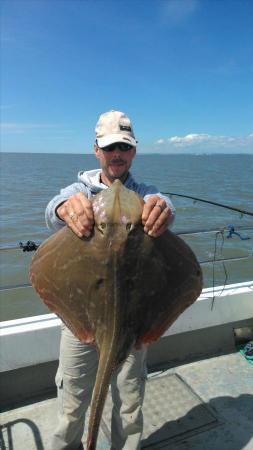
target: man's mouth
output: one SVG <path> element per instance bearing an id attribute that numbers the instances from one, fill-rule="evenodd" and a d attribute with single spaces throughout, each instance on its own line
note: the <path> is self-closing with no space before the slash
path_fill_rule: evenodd
<path id="1" fill-rule="evenodd" d="M 125 164 L 125 161 L 121 160 L 111 160 L 109 164 L 110 165 L 116 165 L 120 166 Z"/>

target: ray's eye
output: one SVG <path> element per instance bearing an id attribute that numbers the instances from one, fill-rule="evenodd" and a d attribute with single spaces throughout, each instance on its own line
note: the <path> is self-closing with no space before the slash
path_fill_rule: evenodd
<path id="1" fill-rule="evenodd" d="M 103 235 L 103 233 L 106 228 L 106 223 L 103 222 L 98 225 L 98 229 Z"/>
<path id="2" fill-rule="evenodd" d="M 130 222 L 126 224 L 126 230 L 129 231 L 132 229 L 132 225 Z"/>

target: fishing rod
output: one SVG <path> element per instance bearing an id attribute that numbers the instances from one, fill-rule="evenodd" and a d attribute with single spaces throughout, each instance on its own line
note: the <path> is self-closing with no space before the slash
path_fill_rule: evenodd
<path id="1" fill-rule="evenodd" d="M 214 228 L 197 229 L 187 230 L 182 230 L 174 231 L 174 235 L 175 234 L 179 236 L 199 234 L 206 233 L 214 233 L 227 232 L 230 234 L 227 236 L 231 237 L 231 233 L 239 235 L 235 230 L 253 230 L 253 226 L 249 225 L 250 226 L 243 226 L 239 225 L 237 226 L 231 225 L 227 225 L 229 226 L 221 227 L 217 226 Z M 0 247 L 0 251 L 11 251 L 20 249 L 24 252 L 28 252 L 35 251 L 41 244 L 41 242 L 36 243 L 33 241 L 29 240 L 24 245 L 21 241 L 18 245 L 9 245 Z M 239 236 L 242 240 L 243 240 L 243 236 Z"/>
<path id="2" fill-rule="evenodd" d="M 189 235 L 201 234 L 210 233 L 218 233 L 227 232 L 229 233 L 227 237 L 231 237 L 231 233 L 239 235 L 235 230 L 252 230 L 253 226 L 237 226 L 229 225 L 224 227 L 208 228 L 202 229 L 182 230 L 176 231 L 174 232 L 175 234 L 180 236 Z M 243 240 L 243 236 L 239 236 L 242 240 Z"/>
<path id="3" fill-rule="evenodd" d="M 253 255 L 249 254 L 245 256 L 232 257 L 228 258 L 224 258 L 212 260 L 207 260 L 199 261 L 199 264 L 202 265 L 206 265 L 211 263 L 213 264 L 222 263 L 230 261 L 236 261 L 240 260 L 247 259 L 251 258 L 252 256 Z M 22 284 L 4 285 L 0 286 L 0 292 L 5 291 L 7 291 L 24 288 L 29 288 L 33 286 L 29 283 L 20 283 Z"/>
<path id="4" fill-rule="evenodd" d="M 181 194 L 170 192 L 162 192 L 162 194 L 173 196 L 175 196 L 185 198 L 192 199 L 192 200 L 201 202 L 213 205 L 220 207 L 238 212 L 243 215 L 246 215 L 253 216 L 253 212 L 252 212 L 227 205 L 220 203 L 208 200 L 196 197 L 183 194 Z"/>
<path id="5" fill-rule="evenodd" d="M 167 195 L 174 196 L 191 199 L 192 200 L 213 205 L 220 207 L 238 212 L 243 215 L 253 216 L 253 212 L 248 211 L 237 208 L 231 206 L 208 200 L 193 196 L 192 196 L 170 192 L 162 192 L 162 194 Z M 178 235 L 183 235 L 214 232 L 229 231 L 231 234 L 231 227 L 233 227 L 233 235 L 238 233 L 234 232 L 235 228 L 233 225 L 228 225 L 228 227 L 224 227 L 220 228 L 219 227 L 207 229 L 195 230 L 189 230 L 173 232 Z M 21 248 L 25 252 L 34 251 L 38 248 L 41 243 L 36 244 L 34 241 L 27 241 L 26 245 L 21 242 L 17 245 L 8 246 L 4 247 L 0 247 L 0 251 L 5 251 L 16 250 Z M 243 230 L 248 230 L 253 228 L 250 226 L 237 226 L 236 229 Z"/>

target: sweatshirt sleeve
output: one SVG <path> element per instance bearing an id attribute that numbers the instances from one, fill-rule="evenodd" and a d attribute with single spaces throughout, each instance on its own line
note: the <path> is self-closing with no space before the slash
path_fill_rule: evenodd
<path id="1" fill-rule="evenodd" d="M 49 229 L 56 231 L 63 227 L 66 223 L 60 219 L 56 214 L 56 210 L 59 205 L 65 201 L 74 194 L 79 192 L 83 192 L 89 199 L 90 193 L 87 187 L 82 183 L 73 183 L 65 188 L 61 189 L 60 194 L 56 195 L 48 204 L 46 208 L 45 215 L 46 224 Z"/>

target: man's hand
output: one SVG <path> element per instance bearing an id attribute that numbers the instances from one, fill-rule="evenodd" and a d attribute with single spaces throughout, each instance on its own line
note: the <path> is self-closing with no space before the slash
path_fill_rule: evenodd
<path id="1" fill-rule="evenodd" d="M 144 226 L 144 231 L 153 237 L 157 237 L 161 235 L 166 231 L 168 227 L 173 221 L 174 216 L 170 209 L 167 205 L 166 201 L 157 195 L 151 195 L 148 199 L 144 206 L 142 216 L 142 222 Z"/>
<path id="2" fill-rule="evenodd" d="M 70 197 L 68 200 L 63 203 L 57 208 L 56 213 L 72 230 L 78 237 L 84 236 L 89 237 L 93 228 L 94 224 L 94 218 L 92 206 L 91 202 L 87 199 L 83 193 L 79 192 Z"/>

